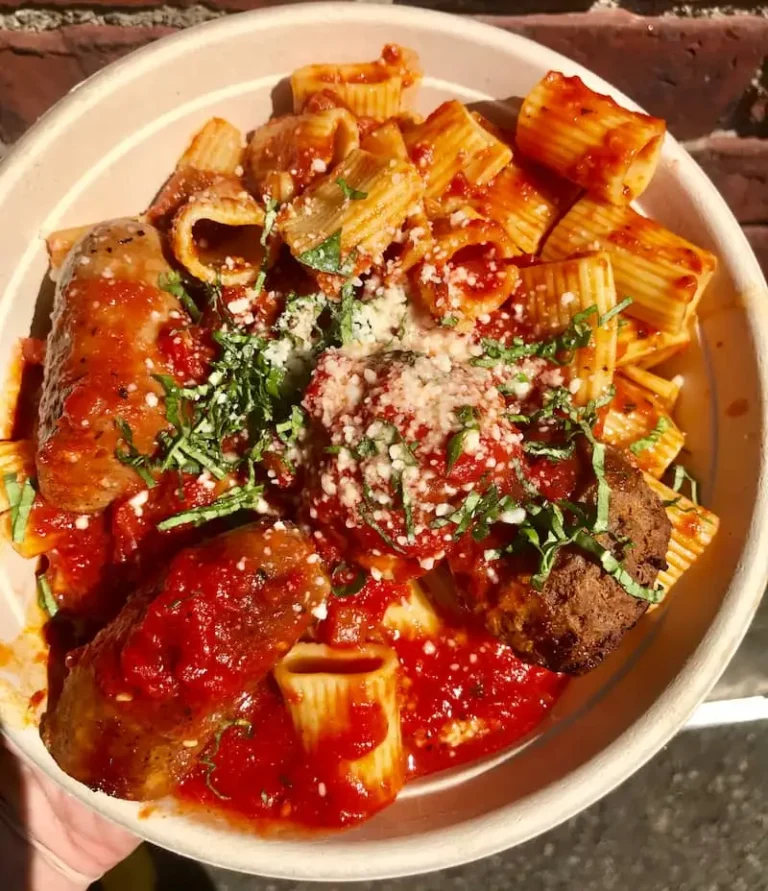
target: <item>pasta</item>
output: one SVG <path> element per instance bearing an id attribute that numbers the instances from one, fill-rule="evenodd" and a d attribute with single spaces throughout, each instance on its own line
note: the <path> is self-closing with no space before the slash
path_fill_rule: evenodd
<path id="1" fill-rule="evenodd" d="M 281 232 L 295 257 L 314 250 L 339 232 L 341 257 L 342 262 L 353 249 L 366 256 L 377 258 L 394 238 L 414 204 L 420 199 L 423 187 L 415 170 L 409 162 L 388 159 L 357 149 L 315 187 L 306 192 L 289 207 L 282 221 Z"/>
<path id="2" fill-rule="evenodd" d="M 221 184 L 194 195 L 174 216 L 170 237 L 174 253 L 179 262 L 195 277 L 210 284 L 245 285 L 255 281 L 261 268 L 265 249 L 260 240 L 265 221 L 264 209 L 249 194 L 228 184 Z"/>
<path id="3" fill-rule="evenodd" d="M 710 544 L 718 531 L 719 521 L 715 515 L 651 477 L 645 477 L 648 484 L 666 506 L 667 514 L 672 525 L 672 531 L 669 548 L 666 557 L 667 568 L 660 572 L 658 582 L 665 594 L 699 558 Z"/>
<path id="4" fill-rule="evenodd" d="M 516 134 L 517 144 L 523 153 L 590 191 L 594 195 L 618 205 L 627 204 L 640 196 L 650 182 L 659 160 L 665 129 L 664 121 L 622 108 L 612 98 L 590 91 L 578 77 L 566 77 L 556 72 L 549 72 L 527 96 L 519 114 Z"/>
<path id="5" fill-rule="evenodd" d="M 412 110 L 422 70 L 415 52 L 389 44 L 376 62 L 308 65 L 292 73 L 293 113 L 251 123 L 250 137 L 221 117 L 203 123 L 150 208 L 141 215 L 55 232 L 47 239 L 56 292 L 50 334 L 19 343 L 0 414 L 0 526 L 18 554 L 37 560 L 38 599 L 55 640 L 49 674 L 63 680 L 40 731 L 57 764 L 78 781 L 118 797 L 146 801 L 172 795 L 260 827 L 346 828 L 362 822 L 394 799 L 406 781 L 492 754 L 530 737 L 571 677 L 595 669 L 706 550 L 718 529 L 717 516 L 696 504 L 697 484 L 680 463 L 686 436 L 673 417 L 684 378 L 664 376 L 662 363 L 694 341 L 698 303 L 715 267 L 715 257 L 627 206 L 648 185 L 662 145 L 664 122 L 629 110 L 552 71 L 526 98 L 514 133 L 452 98 L 423 119 Z"/>
<path id="6" fill-rule="evenodd" d="M 293 72 L 291 79 L 295 114 L 302 112 L 308 100 L 315 94 L 328 92 L 338 97 L 343 105 L 357 115 L 383 120 L 394 117 L 402 110 L 407 107 L 421 79 L 421 72 L 418 59 L 413 52 L 394 45 L 384 47 L 381 58 L 375 62 L 340 65 L 320 64 L 310 65 Z"/>
<path id="7" fill-rule="evenodd" d="M 432 227 L 433 242 L 423 261 L 411 270 L 410 280 L 422 303 L 432 315 L 439 319 L 455 319 L 460 331 L 480 316 L 497 310 L 512 294 L 520 276 L 514 266 L 504 265 L 503 261 L 514 256 L 515 250 L 504 231 L 498 224 L 482 219 L 468 207 L 435 222 Z"/>
<path id="8" fill-rule="evenodd" d="M 655 367 L 685 349 L 691 342 L 691 331 L 686 327 L 676 334 L 657 330 L 638 320 L 628 316 L 620 318 L 617 347 L 617 367 L 632 366 L 646 368 Z"/>
<path id="9" fill-rule="evenodd" d="M 175 171 L 165 184 L 147 211 L 147 217 L 151 222 L 166 224 L 178 208 L 194 194 L 204 190 L 223 180 L 231 182 L 240 168 L 243 151 L 242 144 L 243 140 L 240 130 L 224 119 L 214 117 L 207 121 L 194 137 L 177 163 Z"/>
<path id="10" fill-rule="evenodd" d="M 657 396 L 654 391 L 622 374 L 617 374 L 614 382 L 616 394 L 604 418 L 603 435 L 605 441 L 629 453 L 635 464 L 655 478 L 660 478 L 678 455 L 684 444 L 684 436 L 668 413 L 670 406 Z"/>
<path id="11" fill-rule="evenodd" d="M 615 361 L 617 324 L 615 319 L 600 322 L 616 305 L 616 295 L 610 259 L 606 253 L 585 254 L 577 259 L 536 265 L 521 269 L 519 295 L 527 317 L 538 335 L 551 335 L 563 332 L 578 314 L 593 310 L 586 321 L 593 332 L 589 344 L 576 350 L 571 366 L 572 380 L 581 384 L 574 391 L 574 402 L 581 405 L 601 397 L 613 379 Z"/>
<path id="12" fill-rule="evenodd" d="M 346 109 L 334 108 L 323 111 L 275 119 L 260 127 L 253 133 L 246 149 L 244 165 L 252 189 L 260 195 L 265 194 L 280 202 L 288 201 L 325 172 L 342 161 L 359 146 L 359 133 L 355 117 Z"/>
<path id="13" fill-rule="evenodd" d="M 347 761 L 341 759 L 340 770 L 346 770 L 373 795 L 390 801 L 403 785 L 405 773 L 398 703 L 398 676 L 399 664 L 394 652 L 385 647 L 372 645 L 354 650 L 336 650 L 317 644 L 297 644 L 275 669 L 275 676 L 305 750 L 311 754 L 323 747 L 334 747 L 334 741 L 350 730 L 360 711 L 373 709 L 379 729 L 375 739 L 376 745 L 362 757 Z"/>
<path id="14" fill-rule="evenodd" d="M 640 320 L 670 334 L 680 334 L 690 321 L 705 287 L 715 270 L 716 260 L 712 254 L 693 245 L 630 208 L 610 205 L 589 196 L 581 199 L 557 225 L 546 241 L 542 253 L 544 260 L 561 259 L 583 250 L 599 248 L 610 252 L 618 296 L 632 296 L 633 302 L 628 312 Z"/>
<path id="15" fill-rule="evenodd" d="M 397 601 L 390 605 L 384 614 L 382 621 L 384 626 L 402 636 L 413 638 L 423 638 L 436 637 L 441 627 L 441 621 L 426 593 L 421 585 L 411 580 L 408 584 L 408 596 Z"/>
<path id="16" fill-rule="evenodd" d="M 499 140 L 481 124 L 478 116 L 473 115 L 456 100 L 445 103 L 433 112 L 423 123 L 409 129 L 403 134 L 411 158 L 425 181 L 426 197 L 438 197 L 460 172 L 473 185 L 483 185 L 492 180 L 511 160 L 512 154 L 510 147 Z"/>
<path id="17" fill-rule="evenodd" d="M 515 158 L 483 189 L 475 192 L 470 203 L 478 212 L 501 225 L 521 253 L 534 254 L 538 251 L 545 235 L 561 213 L 572 201 L 575 196 L 573 188 L 567 183 L 541 169 L 537 169 Z"/>
<path id="18" fill-rule="evenodd" d="M 650 391 L 669 412 L 673 411 L 682 386 L 682 378 L 678 376 L 672 379 L 663 378 L 644 368 L 636 366 L 623 366 L 621 376 Z"/>

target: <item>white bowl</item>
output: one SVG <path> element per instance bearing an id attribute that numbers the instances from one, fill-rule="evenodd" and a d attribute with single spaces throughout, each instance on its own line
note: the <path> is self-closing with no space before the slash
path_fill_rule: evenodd
<path id="1" fill-rule="evenodd" d="M 766 457 L 768 306 L 765 281 L 738 224 L 706 176 L 672 138 L 667 139 L 659 172 L 641 205 L 650 215 L 718 255 L 722 264 L 701 306 L 700 344 L 675 367 L 687 378 L 679 412 L 707 504 L 723 518 L 716 544 L 674 591 L 665 607 L 649 616 L 599 671 L 572 683 L 536 738 L 516 751 L 410 786 L 395 805 L 356 831 L 312 840 L 266 840 L 226 827 L 159 811 L 142 819 L 139 806 L 93 793 L 63 774 L 47 754 L 33 726 L 19 724 L 12 700 L 36 686 L 35 669 L 4 667 L 3 717 L 9 735 L 31 761 L 92 807 L 156 844 L 231 869 L 292 879 L 352 880 L 400 876 L 453 866 L 516 845 L 556 825 L 606 794 L 650 758 L 678 729 L 720 675 L 747 628 L 766 583 L 768 532 Z M 602 80 L 562 56 L 522 38 L 467 19 L 402 7 L 340 3 L 291 6 L 229 17 L 162 40 L 99 73 L 61 102 L 22 139 L 0 170 L 0 361 L 6 362 L 15 339 L 28 333 L 47 263 L 41 235 L 54 229 L 140 211 L 149 201 L 198 125 L 214 113 L 248 129 L 270 115 L 274 90 L 292 69 L 310 62 L 374 59 L 384 43 L 394 41 L 417 49 L 426 72 L 420 103 L 425 111 L 451 96 L 470 102 L 524 95 L 548 68 L 580 75 L 591 87 L 633 104 Z M 32 568 L 7 550 L 0 569 L 0 640 L 17 635 L 33 595 Z M 727 407 L 737 398 L 747 400 L 748 412 L 731 418 Z"/>

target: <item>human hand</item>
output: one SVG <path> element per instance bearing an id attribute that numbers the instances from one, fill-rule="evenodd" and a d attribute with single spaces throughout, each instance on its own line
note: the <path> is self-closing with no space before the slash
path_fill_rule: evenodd
<path id="1" fill-rule="evenodd" d="M 6 882 L 5 891 L 81 891 L 124 858 L 138 845 L 140 840 L 115 824 L 111 823 L 81 803 L 39 771 L 22 760 L 10 742 L 0 734 L 0 861 L 3 865 L 3 878 Z"/>

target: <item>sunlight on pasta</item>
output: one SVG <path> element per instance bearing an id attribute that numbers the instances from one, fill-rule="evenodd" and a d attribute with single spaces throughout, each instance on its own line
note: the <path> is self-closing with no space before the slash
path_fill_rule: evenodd
<path id="1" fill-rule="evenodd" d="M 373 644 L 351 649 L 336 649 L 319 644 L 301 643 L 295 646 L 275 668 L 275 676 L 305 750 L 311 754 L 321 748 L 333 748 L 335 740 L 353 732 L 356 721 L 367 720 L 374 726 L 372 750 L 343 766 L 373 795 L 388 800 L 394 797 L 404 783 L 404 765 L 398 699 L 399 662 L 394 652 L 387 647 Z"/>
<path id="2" fill-rule="evenodd" d="M 194 277 L 209 284 L 246 285 L 255 281 L 259 273 L 265 248 L 260 243 L 265 217 L 264 211 L 248 193 L 226 183 L 195 195 L 178 211 L 173 220 L 171 235 L 171 242 L 176 258 Z"/>
<path id="3" fill-rule="evenodd" d="M 630 295 L 634 300 L 627 312 L 650 325 L 672 334 L 680 334 L 691 319 L 706 286 L 716 268 L 716 259 L 711 253 L 694 245 L 629 207 L 615 206 L 590 197 L 581 198 L 557 225 L 545 242 L 542 254 L 544 260 L 563 259 L 572 254 L 587 250 L 604 250 L 610 253 L 619 301 Z"/>
<path id="4" fill-rule="evenodd" d="M 520 111 L 516 133 L 517 144 L 523 153 L 583 187 L 592 193 L 615 204 L 627 204 L 640 196 L 651 181 L 659 160 L 666 127 L 663 120 L 623 108 L 612 99 L 588 89 L 578 77 L 566 77 L 557 72 L 549 72 L 527 96 Z"/>

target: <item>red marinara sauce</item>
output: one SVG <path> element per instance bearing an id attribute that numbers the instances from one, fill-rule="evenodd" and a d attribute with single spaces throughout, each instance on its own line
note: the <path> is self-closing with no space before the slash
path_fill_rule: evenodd
<path id="1" fill-rule="evenodd" d="M 337 646 L 361 639 L 350 628 L 367 630 L 367 637 L 378 636 L 394 647 L 401 664 L 400 714 L 408 778 L 423 776 L 505 749 L 527 735 L 539 724 L 565 687 L 566 677 L 523 663 L 486 631 L 455 626 L 447 616 L 438 636 L 407 638 L 380 624 L 386 606 L 407 594 L 407 586 L 388 582 L 369 582 L 357 595 L 330 600 L 327 618 L 317 626 L 316 637 Z M 371 794 L 344 771 L 343 760 L 360 757 L 373 749 L 384 736 L 387 728 L 377 704 L 361 706 L 354 723 L 355 734 L 328 738 L 318 753 L 308 756 L 303 751 L 286 708 L 273 682 L 266 682 L 233 723 L 226 724 L 197 767 L 181 784 L 178 797 L 190 804 L 217 808 L 236 822 L 256 824 L 261 831 L 285 822 L 311 829 L 346 828 L 367 819 L 392 799 Z"/>

